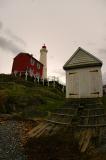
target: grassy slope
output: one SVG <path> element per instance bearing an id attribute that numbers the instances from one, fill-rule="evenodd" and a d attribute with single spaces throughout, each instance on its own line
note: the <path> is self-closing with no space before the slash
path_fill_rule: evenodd
<path id="1" fill-rule="evenodd" d="M 0 111 L 3 113 L 12 113 L 14 112 L 20 114 L 21 116 L 28 117 L 32 117 L 44 115 L 47 110 L 53 110 L 57 107 L 61 106 L 64 102 L 64 95 L 58 90 L 51 87 L 33 86 L 33 84 L 24 82 L 22 83 L 16 83 L 12 81 L 11 83 L 0 83 Z M 65 137 L 65 135 L 62 135 L 58 134 L 60 135 L 55 135 L 51 137 L 46 137 L 46 139 L 40 138 L 42 139 L 33 139 L 28 141 L 25 147 L 27 154 L 29 154 L 30 155 L 32 159 L 31 160 L 35 159 L 36 156 L 38 160 L 43 158 L 41 157 L 45 157 L 42 159 L 59 159 L 64 160 L 62 159 L 69 160 L 102 160 L 106 160 L 106 154 L 104 153 L 96 153 L 92 155 L 87 155 L 85 152 L 83 156 L 79 151 L 77 143 L 74 140 L 71 135 Z M 106 108 L 106 94 L 103 98 L 103 100 L 105 108 Z M 41 153 L 42 150 L 42 155 Z"/>
<path id="2" fill-rule="evenodd" d="M 14 82 L 8 83 L 0 83 L 0 111 L 4 113 L 8 113 L 15 112 L 19 113 L 23 116 L 27 117 L 31 117 L 37 115 L 44 114 L 46 111 L 54 109 L 62 104 L 64 100 L 64 95 L 58 90 L 52 87 L 42 86 L 34 86 L 34 85 L 30 83 L 20 84 Z"/>

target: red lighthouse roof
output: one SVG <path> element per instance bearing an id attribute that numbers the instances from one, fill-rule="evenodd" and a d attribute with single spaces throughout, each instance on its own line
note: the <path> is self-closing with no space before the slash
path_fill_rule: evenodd
<path id="1" fill-rule="evenodd" d="M 44 48 L 46 49 L 46 45 L 45 44 L 41 47 Z"/>

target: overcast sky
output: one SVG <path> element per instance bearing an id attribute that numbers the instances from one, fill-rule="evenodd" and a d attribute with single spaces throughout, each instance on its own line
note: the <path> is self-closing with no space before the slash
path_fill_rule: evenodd
<path id="1" fill-rule="evenodd" d="M 104 63 L 102 68 L 103 78 L 106 83 L 106 21 L 106 0 L 0 0 L 0 73 L 11 73 L 13 59 L 19 52 L 23 51 L 32 54 L 35 58 L 39 60 L 40 55 L 39 51 L 44 43 L 46 44 L 48 51 L 48 75 L 54 75 L 59 77 L 61 81 L 65 82 L 65 73 L 62 68 L 65 62 L 66 62 L 79 46 L 101 59 Z"/>

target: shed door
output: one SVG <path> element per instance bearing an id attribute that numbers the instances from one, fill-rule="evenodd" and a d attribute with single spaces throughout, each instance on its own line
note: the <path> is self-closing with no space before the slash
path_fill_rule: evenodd
<path id="1" fill-rule="evenodd" d="M 72 72 L 74 73 L 69 73 L 69 80 L 70 86 L 69 84 L 70 88 L 69 93 L 70 97 L 74 97 L 72 98 L 78 97 L 79 93 L 79 80 L 78 73 L 76 72 Z"/>
<path id="2" fill-rule="evenodd" d="M 90 93 L 93 97 L 97 97 L 99 94 L 99 74 L 98 70 L 94 70 L 90 71 Z"/>

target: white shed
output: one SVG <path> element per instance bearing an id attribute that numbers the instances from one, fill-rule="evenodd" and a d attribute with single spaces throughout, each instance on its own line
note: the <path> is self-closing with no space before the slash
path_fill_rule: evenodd
<path id="1" fill-rule="evenodd" d="M 66 98 L 91 98 L 102 97 L 103 93 L 102 84 L 102 76 L 101 71 L 102 61 L 101 61 L 97 58 L 83 49 L 79 47 L 71 57 L 65 64 L 63 67 L 66 72 Z"/>

